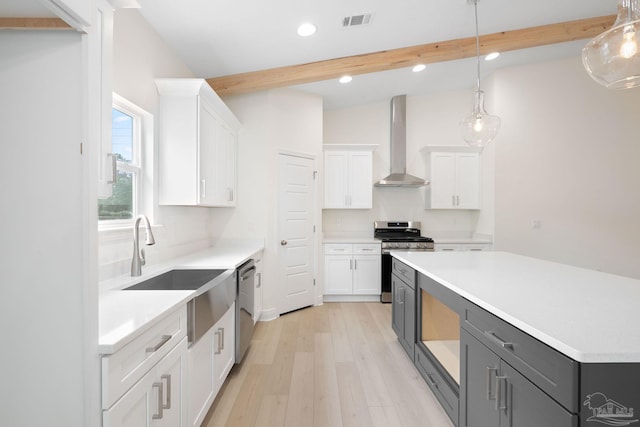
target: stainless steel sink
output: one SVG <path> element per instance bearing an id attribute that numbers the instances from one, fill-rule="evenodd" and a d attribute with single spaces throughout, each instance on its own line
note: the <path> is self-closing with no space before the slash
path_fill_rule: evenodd
<path id="1" fill-rule="evenodd" d="M 202 269 L 200 270 L 173 270 L 146 280 L 135 285 L 125 288 L 125 290 L 192 290 L 196 291 L 193 298 L 187 303 L 188 321 L 187 327 L 188 339 L 190 346 L 206 333 L 227 311 L 237 299 L 236 278 L 235 270 L 231 269 L 227 270 L 215 269 L 210 270 Z"/>
<path id="2" fill-rule="evenodd" d="M 132 286 L 124 289 L 126 290 L 197 290 L 201 287 L 227 271 L 229 270 L 204 270 L 173 270 L 151 278 Z"/>

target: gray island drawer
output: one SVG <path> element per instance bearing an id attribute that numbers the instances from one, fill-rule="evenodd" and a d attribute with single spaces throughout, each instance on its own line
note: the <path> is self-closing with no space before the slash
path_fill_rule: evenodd
<path id="1" fill-rule="evenodd" d="M 507 362 L 547 394 L 571 412 L 576 413 L 580 412 L 580 402 L 578 402 L 579 363 L 571 359 L 510 324 L 470 302 L 463 299 L 464 308 L 462 316 L 462 327 L 474 336 L 500 357 Z"/>
<path id="2" fill-rule="evenodd" d="M 394 258 L 392 260 L 392 273 L 395 274 L 403 280 L 407 284 L 412 288 L 415 289 L 416 273 L 414 269 L 401 262 Z"/>

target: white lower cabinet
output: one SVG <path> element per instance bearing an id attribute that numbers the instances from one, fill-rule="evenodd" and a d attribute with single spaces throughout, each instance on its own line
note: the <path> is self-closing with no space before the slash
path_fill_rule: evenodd
<path id="1" fill-rule="evenodd" d="M 434 243 L 434 251 L 491 251 L 493 247 L 491 243 Z"/>
<path id="2" fill-rule="evenodd" d="M 183 307 L 160 320 L 137 338 L 112 354 L 103 356 L 102 361 L 102 393 L 103 427 L 183 427 L 187 425 L 187 414 L 183 399 L 186 389 L 187 360 L 186 307 Z"/>
<path id="3" fill-rule="evenodd" d="M 381 295 L 381 265 L 380 244 L 324 244 L 325 277 L 324 295 L 354 295 L 358 296 L 369 295 Z"/>
<path id="4" fill-rule="evenodd" d="M 225 379 L 233 366 L 235 361 L 235 302 L 213 327 L 195 343 L 189 348 L 188 355 L 188 426 L 199 427 L 204 419 Z"/>
<path id="5" fill-rule="evenodd" d="M 181 342 L 150 371 L 145 375 L 120 399 L 109 409 L 103 412 L 103 427 L 181 427 L 186 425 L 186 413 L 182 404 L 182 393 L 186 370 L 187 337 L 184 337 Z"/>

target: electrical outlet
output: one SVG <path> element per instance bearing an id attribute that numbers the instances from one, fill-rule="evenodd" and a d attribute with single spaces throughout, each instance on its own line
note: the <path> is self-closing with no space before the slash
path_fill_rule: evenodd
<path id="1" fill-rule="evenodd" d="M 541 220 L 537 219 L 533 219 L 531 222 L 531 228 L 534 229 L 540 229 L 541 227 Z"/>

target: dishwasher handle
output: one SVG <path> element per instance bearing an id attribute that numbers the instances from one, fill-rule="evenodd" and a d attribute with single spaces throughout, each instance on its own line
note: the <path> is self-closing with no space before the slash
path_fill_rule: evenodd
<path id="1" fill-rule="evenodd" d="M 251 266 L 251 267 L 245 270 L 240 271 L 240 281 L 243 281 L 248 279 L 255 274 L 256 267 L 255 266 Z M 254 271 L 253 272 L 253 273 L 250 272 Z"/>

